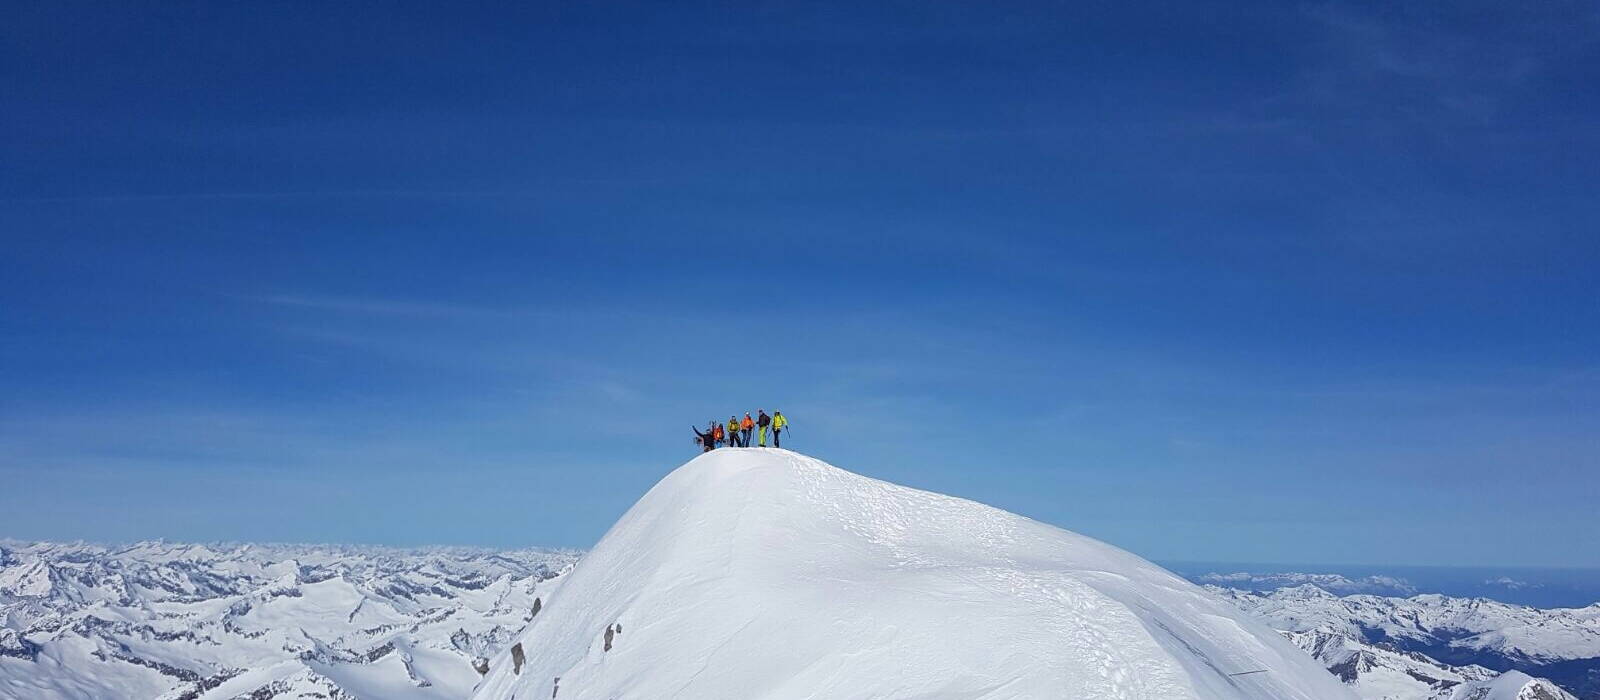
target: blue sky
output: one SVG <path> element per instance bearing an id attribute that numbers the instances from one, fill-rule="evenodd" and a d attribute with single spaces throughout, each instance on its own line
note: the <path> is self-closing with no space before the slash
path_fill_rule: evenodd
<path id="1" fill-rule="evenodd" d="M 511 4 L 468 8 L 370 2 L 329 7 L 167 3 L 13 7 L 0 53 L 0 537 L 119 540 L 142 538 L 587 546 L 662 473 L 694 455 L 689 424 L 765 407 L 792 416 L 794 447 L 868 475 L 981 500 L 1163 559 L 1386 564 L 1600 566 L 1594 504 L 1600 496 L 1600 196 L 1599 12 L 1592 3 L 1456 3 L 1038 3 Z"/>

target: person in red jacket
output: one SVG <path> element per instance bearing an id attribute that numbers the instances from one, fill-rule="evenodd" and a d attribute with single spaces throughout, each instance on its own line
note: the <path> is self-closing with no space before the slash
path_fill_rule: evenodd
<path id="1" fill-rule="evenodd" d="M 725 436 L 723 427 L 719 421 L 713 421 L 712 426 L 712 437 L 715 445 L 720 446 L 724 443 Z"/>

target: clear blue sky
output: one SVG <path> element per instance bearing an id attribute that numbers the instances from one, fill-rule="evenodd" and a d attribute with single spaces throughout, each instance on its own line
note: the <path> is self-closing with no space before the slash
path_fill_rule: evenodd
<path id="1" fill-rule="evenodd" d="M 120 540 L 146 538 L 587 546 L 664 472 L 694 455 L 689 424 L 765 407 L 792 416 L 794 447 L 868 475 L 985 501 L 1165 560 L 1600 566 L 1595 502 L 1600 498 L 1600 12 L 1593 3 L 730 3 L 290 4 L 285 3 L 14 3 L 0 53 L 0 537 Z"/>

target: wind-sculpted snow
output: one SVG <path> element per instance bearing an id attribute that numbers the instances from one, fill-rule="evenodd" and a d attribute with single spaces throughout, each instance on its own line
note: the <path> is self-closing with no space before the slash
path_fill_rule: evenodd
<path id="1" fill-rule="evenodd" d="M 553 698 L 560 700 L 712 700 L 849 699 L 998 700 L 1005 698 L 1329 700 L 1352 697 L 1337 680 L 1286 640 L 1191 583 L 1124 551 L 1088 538 L 976 503 L 863 478 L 790 451 L 728 449 L 705 454 L 669 475 L 640 500 L 553 590 L 514 648 L 496 657 L 476 699 Z"/>
<path id="2" fill-rule="evenodd" d="M 406 550 L 375 547 L 267 545 L 185 545 L 151 542 L 122 546 L 0 542 L 0 700 L 96 699 L 195 700 L 319 697 L 364 699 L 465 698 L 480 678 L 472 660 L 496 654 L 526 624 L 540 590 L 576 560 L 575 552 L 535 550 L 501 551 L 449 548 Z"/>

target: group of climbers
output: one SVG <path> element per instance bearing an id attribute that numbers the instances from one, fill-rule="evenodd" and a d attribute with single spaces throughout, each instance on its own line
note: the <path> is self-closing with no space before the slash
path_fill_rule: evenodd
<path id="1" fill-rule="evenodd" d="M 776 411 L 769 417 L 764 410 L 758 410 L 756 419 L 747 412 L 742 421 L 732 415 L 726 424 L 713 420 L 705 432 L 691 426 L 696 436 L 695 443 L 701 445 L 704 452 L 720 447 L 751 447 L 752 432 L 757 432 L 758 441 L 757 446 L 766 448 L 769 431 L 772 437 L 773 447 L 781 447 L 781 434 L 788 426 L 788 421 L 781 411 Z"/>

